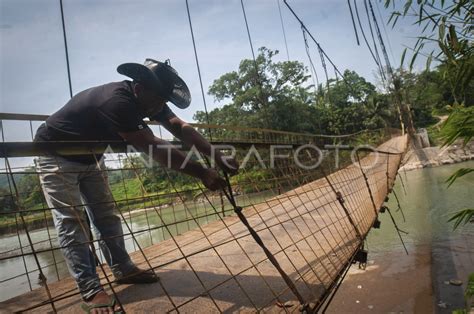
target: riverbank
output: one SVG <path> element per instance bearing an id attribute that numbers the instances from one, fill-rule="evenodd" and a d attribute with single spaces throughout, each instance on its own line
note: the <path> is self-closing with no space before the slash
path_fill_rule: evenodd
<path id="1" fill-rule="evenodd" d="M 408 150 L 402 162 L 402 166 L 399 171 L 408 171 L 423 168 L 437 167 L 437 166 L 453 164 L 474 159 L 474 140 L 463 146 L 461 142 L 445 147 L 437 146 L 418 149 L 414 149 L 413 146 Z"/>
<path id="2" fill-rule="evenodd" d="M 409 233 L 401 234 L 410 255 L 405 252 L 388 213 L 380 214 L 381 228 L 372 230 L 367 239 L 367 248 L 369 252 L 369 260 L 366 270 L 360 270 L 356 264 L 352 266 L 326 313 L 432 313 L 451 314 L 453 310 L 464 308 L 463 294 L 466 288 L 468 275 L 474 271 L 474 225 L 470 224 L 458 231 L 452 232 L 452 224 L 447 222 L 452 211 L 472 205 L 472 188 L 474 184 L 474 176 L 465 176 L 447 190 L 444 180 L 453 172 L 462 167 L 474 167 L 474 160 L 468 162 L 434 168 L 420 169 L 401 174 L 407 194 L 405 194 L 399 178 L 394 188 L 406 218 L 405 223 L 400 211 L 396 211 L 397 203 L 393 193 L 388 202 L 399 228 Z"/>

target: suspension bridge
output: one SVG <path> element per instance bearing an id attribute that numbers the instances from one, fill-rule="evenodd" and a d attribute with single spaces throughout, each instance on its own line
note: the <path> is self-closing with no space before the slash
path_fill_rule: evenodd
<path id="1" fill-rule="evenodd" d="M 155 311 L 164 312 L 314 312 L 322 310 L 328 305 L 350 266 L 357 262 L 364 265 L 367 256 L 364 241 L 370 229 L 379 227 L 378 214 L 387 210 L 383 205 L 393 186 L 408 140 L 402 131 L 387 129 L 362 131 L 355 134 L 330 136 L 231 126 L 212 125 L 209 119 L 188 1 L 186 6 L 207 123 L 194 125 L 198 130 L 205 131 L 211 143 L 235 147 L 240 160 L 247 161 L 237 177 L 227 178 L 228 187 L 220 192 L 209 192 L 197 180 L 184 189 L 173 184 L 172 173 L 165 167 L 159 169 L 169 177 L 161 191 L 151 190 L 144 182 L 147 173 L 152 170 L 135 163 L 134 155 L 127 151 L 124 142 L 105 143 L 101 142 L 9 142 L 5 140 L 6 124 L 15 121 L 29 127 L 32 140 L 34 133 L 33 124 L 46 119 L 44 115 L 0 113 L 1 130 L 0 157 L 5 161 L 1 173 L 8 184 L 8 194 L 1 197 L 11 200 L 13 210 L 0 214 L 12 223 L 0 253 L 0 266 L 7 270 L 1 277 L 2 310 L 9 312 L 76 312 L 80 310 L 80 295 L 73 280 L 68 275 L 52 223 L 51 210 L 45 203 L 31 207 L 26 197 L 30 191 L 22 191 L 17 184 L 23 174 L 41 175 L 36 169 L 14 166 L 17 159 L 55 153 L 66 155 L 99 154 L 110 147 L 115 154 L 107 154 L 105 176 L 118 178 L 116 184 L 123 187 L 113 200 L 121 219 L 127 246 L 133 260 L 139 267 L 152 270 L 160 277 L 159 283 L 147 285 L 117 285 L 112 274 L 104 266 L 104 258 L 98 247 L 98 239 L 92 238 L 87 243 L 95 253 L 102 284 L 127 312 Z M 336 78 L 344 80 L 344 76 L 288 3 L 282 1 L 300 24 L 315 86 L 320 84 L 309 51 L 309 39 L 316 45 L 328 87 L 330 80 L 326 63 L 333 67 Z M 391 68 L 370 0 L 364 3 L 367 17 L 372 18 L 387 66 L 385 71 L 371 31 L 375 51 L 370 51 L 386 84 L 390 78 Z M 60 0 L 70 97 L 73 96 L 63 7 Z M 241 0 L 241 5 L 257 78 L 255 84 L 259 85 L 259 74 L 244 4 Z M 270 152 L 276 147 L 286 150 L 275 161 Z M 140 193 L 132 193 L 128 184 L 132 177 Z M 284 25 L 281 19 L 287 54 L 289 58 Z M 356 16 L 360 25 L 359 13 L 354 0 Z M 371 48 L 364 34 L 366 45 Z"/>
<path id="2" fill-rule="evenodd" d="M 219 127 L 215 127 L 214 144 L 238 145 L 238 151 L 244 153 L 257 143 L 260 161 L 255 156 L 242 171 L 244 175 L 231 180 L 232 189 L 224 197 L 198 186 L 200 198 L 187 199 L 188 191 L 176 189 L 171 193 L 154 195 L 142 186 L 141 196 L 134 199 L 125 197 L 115 202 L 129 205 L 120 211 L 127 241 L 131 242 L 132 259 L 142 268 L 153 269 L 160 278 L 160 283 L 142 286 L 116 286 L 108 270 L 98 267 L 103 283 L 128 312 L 160 310 L 168 312 L 237 311 L 280 311 L 290 312 L 320 309 L 334 291 L 353 260 L 362 261 L 364 239 L 377 220 L 384 201 L 393 186 L 402 157 L 407 145 L 407 138 L 393 131 L 382 130 L 371 132 L 373 151 L 362 148 L 349 154 L 348 148 L 353 149 L 360 134 L 337 138 L 343 150 L 338 152 L 333 148 L 321 150 L 325 160 L 318 167 L 305 169 L 296 164 L 294 156 L 298 150 L 298 159 L 306 165 L 316 164 L 321 158 L 314 150 L 302 151 L 301 146 L 318 143 L 321 147 L 334 147 L 334 138 L 277 131 Z M 65 263 L 55 256 L 59 249 L 52 228 L 46 238 L 37 238 L 27 222 L 35 212 L 44 215 L 45 224 L 50 227 L 52 223 L 48 213 L 51 209 L 46 206 L 34 210 L 23 207 L 24 198 L 15 186 L 16 175 L 24 170 L 8 166 L 1 171 L 9 177 L 12 196 L 17 198 L 14 216 L 17 223 L 16 245 L 0 255 L 3 262 L 24 263 L 23 271 L 3 279 L 3 285 L 27 279 L 30 291 L 0 303 L 5 311 L 78 311 L 81 301 L 73 280 L 58 265 Z M 18 157 L 35 156 L 57 149 L 65 150 L 65 143 L 48 143 L 40 147 L 35 143 L 2 142 L 0 150 L 8 165 L 10 160 Z M 260 178 L 252 178 L 253 166 L 261 162 L 270 165 L 270 157 L 266 152 L 269 146 L 285 144 L 288 150 L 286 157 L 278 160 L 277 167 L 265 169 Z M 92 153 L 104 143 L 70 143 L 70 154 Z M 31 119 L 45 118 L 40 116 L 2 115 L 1 119 L 12 118 L 31 123 Z M 144 173 L 138 164 L 131 170 L 140 181 Z M 122 168 L 110 168 L 109 173 L 122 171 L 121 181 L 125 184 Z M 104 262 L 97 248 L 98 260 Z M 98 240 L 89 243 L 95 248 Z M 108 163 L 117 161 L 109 157 Z"/>

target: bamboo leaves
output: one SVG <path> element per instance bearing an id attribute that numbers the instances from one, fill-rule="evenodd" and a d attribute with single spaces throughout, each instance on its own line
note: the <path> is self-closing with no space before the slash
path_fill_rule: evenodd
<path id="1" fill-rule="evenodd" d="M 444 0 L 417 0 L 415 4 L 414 0 L 406 0 L 401 11 L 392 11 L 389 21 L 393 28 L 399 21 L 400 16 L 404 17 L 413 16 L 417 17 L 414 23 L 421 27 L 421 31 L 417 41 L 413 48 L 413 52 L 408 66 L 411 72 L 420 54 L 426 57 L 426 70 L 430 68 L 433 61 L 433 57 L 443 65 L 444 75 L 451 88 L 455 103 L 460 104 L 464 103 L 466 91 L 474 75 L 473 47 L 474 33 L 474 27 L 472 21 L 472 12 L 474 12 L 474 1 L 466 0 L 461 0 L 446 4 Z M 391 3 L 395 9 L 395 0 L 385 0 L 385 6 L 387 9 Z M 401 67 L 407 57 L 407 53 L 405 49 L 401 58 Z M 424 53 L 423 50 L 434 45 L 430 53 Z"/>
<path id="2" fill-rule="evenodd" d="M 471 222 L 474 217 L 474 209 L 470 208 L 472 209 L 464 209 L 459 211 L 452 216 L 448 221 L 450 222 L 454 222 L 453 229 L 457 229 L 461 224 L 466 224 L 470 222 Z"/>
<path id="3" fill-rule="evenodd" d="M 459 178 L 471 172 L 474 172 L 474 168 L 461 168 L 451 175 L 446 181 L 447 184 L 448 182 L 448 188 Z"/>

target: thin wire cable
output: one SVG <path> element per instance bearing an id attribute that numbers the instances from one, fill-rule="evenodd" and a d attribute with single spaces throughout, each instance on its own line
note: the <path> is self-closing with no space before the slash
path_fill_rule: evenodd
<path id="1" fill-rule="evenodd" d="M 194 53 L 197 70 L 200 84 L 202 98 L 206 116 L 206 120 L 207 124 L 210 124 L 209 114 L 208 112 L 204 89 L 202 79 L 197 50 L 192 23 L 188 0 L 185 1 L 186 7 L 188 18 L 190 30 L 191 35 L 192 39 Z M 209 133 L 209 137 L 212 141 L 212 133 L 210 128 L 208 128 Z"/>
<path id="2" fill-rule="evenodd" d="M 376 31 L 378 39 L 379 39 L 380 46 L 385 60 L 387 69 L 389 75 L 389 79 L 392 80 L 393 76 L 393 70 L 386 50 L 383 38 L 382 37 L 379 26 L 378 25 L 377 19 L 374 12 L 371 0 L 367 0 L 368 2 L 370 11 L 372 16 Z"/>
<path id="3" fill-rule="evenodd" d="M 354 17 L 352 9 L 350 2 L 350 0 L 347 0 L 347 2 L 350 12 L 352 22 L 354 31 L 356 38 L 357 45 L 360 46 L 360 43 L 358 34 L 357 29 L 355 23 Z"/>
<path id="4" fill-rule="evenodd" d="M 288 47 L 287 41 L 285 28 L 284 25 L 282 13 L 280 4 L 280 0 L 276 0 L 278 7 L 280 19 L 284 40 L 286 51 L 287 57 L 287 61 L 290 61 L 290 57 Z"/>
<path id="5" fill-rule="evenodd" d="M 65 52 L 67 71 L 67 75 L 68 79 L 69 89 L 70 98 L 72 98 L 73 94 L 71 78 L 70 64 L 69 59 L 68 48 L 66 32 L 65 22 L 63 6 L 63 0 L 59 0 L 60 6 L 61 17 L 62 25 L 63 36 Z"/>
<path id="6" fill-rule="evenodd" d="M 352 0 L 354 1 L 354 8 L 359 26 L 361 31 L 361 33 L 368 49 L 373 59 L 376 64 L 381 76 L 381 77 L 384 82 L 385 78 L 385 75 L 383 71 L 383 68 L 380 63 L 379 60 L 374 53 L 368 41 L 364 31 L 360 17 L 356 0 Z"/>
<path id="7" fill-rule="evenodd" d="M 387 32 L 385 25 L 385 23 L 378 4 L 378 1 L 375 1 L 376 7 L 379 14 L 379 17 L 384 30 L 385 37 L 387 41 L 388 45 L 392 58 L 392 62 L 396 63 L 395 62 L 395 58 L 391 44 L 390 39 Z"/>
<path id="8" fill-rule="evenodd" d="M 305 30 L 302 26 L 301 28 L 304 42 L 305 46 L 305 50 L 310 64 L 310 68 L 313 75 L 312 75 L 314 87 L 315 89 L 315 94 L 317 94 L 317 90 L 319 86 L 319 80 L 316 69 L 313 62 L 309 51 L 309 47 Z M 320 128 L 320 132 L 322 132 L 321 130 Z M 319 123 L 319 118 L 318 121 Z"/>
<path id="9" fill-rule="evenodd" d="M 263 107 L 264 119 L 263 119 L 268 126 L 270 126 L 268 114 L 268 101 L 267 97 L 264 93 L 263 84 L 261 80 L 261 75 L 258 67 L 258 63 L 256 58 L 250 31 L 245 8 L 243 0 L 240 0 L 241 6 L 242 11 L 246 28 L 248 39 L 252 54 L 255 71 L 255 82 L 259 89 L 259 94 L 257 97 L 261 103 L 262 107 Z"/>
<path id="10" fill-rule="evenodd" d="M 367 4 L 367 0 L 364 0 L 364 7 L 366 12 L 367 20 L 368 23 L 374 49 L 378 62 L 378 63 L 381 67 L 381 74 L 386 81 L 387 78 L 385 73 L 385 69 L 383 68 L 383 64 L 381 60 L 376 41 L 374 37 L 374 34 L 370 17 Z"/>
<path id="11" fill-rule="evenodd" d="M 323 55 L 329 62 L 334 68 L 337 73 L 341 76 L 345 84 L 354 92 L 353 87 L 345 78 L 343 73 L 339 70 L 335 64 L 323 49 L 319 43 L 312 34 L 307 28 L 303 22 L 288 3 L 287 4 L 287 0 L 283 0 L 285 4 L 287 7 L 298 21 L 303 28 L 304 26 L 304 28 L 310 37 L 315 43 L 316 44 L 321 55 Z"/>

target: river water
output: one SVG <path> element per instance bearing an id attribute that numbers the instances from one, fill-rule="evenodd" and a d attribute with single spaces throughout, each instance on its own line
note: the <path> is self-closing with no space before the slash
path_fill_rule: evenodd
<path id="1" fill-rule="evenodd" d="M 452 165 L 408 171 L 409 172 L 400 171 L 394 188 L 395 193 L 400 201 L 401 211 L 399 210 L 395 195 L 392 193 L 387 204 L 391 211 L 399 228 L 409 233 L 401 235 L 409 251 L 414 246 L 441 242 L 449 238 L 458 238 L 474 232 L 474 225 L 470 224 L 453 232 L 453 223 L 447 222 L 452 213 L 463 208 L 472 208 L 474 204 L 474 174 L 469 174 L 460 178 L 449 188 L 445 182 L 448 177 L 460 168 L 474 167 L 474 160 Z M 387 212 L 379 215 L 382 225 L 381 229 L 372 229 L 367 239 L 370 251 L 373 255 L 383 254 L 387 251 L 402 250 L 402 243 Z M 402 210 L 406 220 L 403 220 Z"/>
<path id="2" fill-rule="evenodd" d="M 474 161 L 453 165 L 423 169 L 400 173 L 395 185 L 394 190 L 398 197 L 402 210 L 398 210 L 398 204 L 394 195 L 391 195 L 388 205 L 400 229 L 409 232 L 401 235 L 408 250 L 412 251 L 418 245 L 429 244 L 435 241 L 442 241 L 447 237 L 461 237 L 467 233 L 474 234 L 474 229 L 472 224 L 461 231 L 452 232 L 452 224 L 447 222 L 450 213 L 458 209 L 473 205 L 474 181 L 474 175 L 468 175 L 460 179 L 448 189 L 445 180 L 456 170 L 463 167 L 474 167 Z M 35 260 L 31 254 L 23 257 L 0 260 L 0 302 L 40 286 L 37 284 L 38 273 Z M 369 234 L 367 241 L 371 259 L 386 253 L 402 249 L 402 244 L 389 216 L 387 212 L 380 215 L 382 229 L 373 229 Z M 37 254 L 39 262 L 49 282 L 67 277 L 68 273 L 60 252 L 56 251 Z M 130 226 L 135 232 L 159 226 L 161 221 L 155 213 L 149 212 L 145 217 L 144 212 L 128 221 Z M 137 233 L 136 238 L 140 245 L 144 247 L 170 237 L 169 233 L 162 228 L 157 228 L 149 232 Z M 49 246 L 49 236 L 53 237 L 51 244 L 56 245 L 55 232 L 53 228 L 33 231 L 31 235 L 35 243 L 43 243 L 37 245 L 39 249 Z M 168 209 L 161 210 L 163 219 L 169 223 L 175 219 L 180 220 L 186 218 L 186 213 L 182 205 L 174 208 L 174 212 Z M 1 237 L 1 253 L 18 247 L 19 239 L 17 235 Z M 195 227 L 195 223 L 191 221 L 178 224 L 169 229 L 172 234 L 180 233 Z M 261 201 L 273 194 L 267 193 L 258 195 L 245 199 L 238 199 L 239 204 Z M 194 204 L 190 208 L 193 215 L 202 215 L 211 209 Z M 126 240 L 127 249 L 131 251 L 137 250 L 133 240 L 128 236 Z M 20 235 L 20 242 L 27 247 L 27 240 L 25 235 Z M 216 218 L 211 216 L 206 218 L 200 218 L 200 224 Z M 25 267 L 29 272 L 28 276 L 25 275 Z M 128 230 L 125 225 L 123 230 Z M 403 221 L 402 211 L 405 217 Z"/>
<path id="3" fill-rule="evenodd" d="M 197 227 L 196 221 L 202 225 L 218 219 L 217 210 L 222 217 L 222 205 L 219 198 L 213 198 L 214 209 L 203 202 L 190 202 L 185 205 L 181 204 L 170 207 L 158 209 L 159 215 L 156 210 L 138 211 L 126 218 L 127 224 L 123 223 L 122 227 L 124 231 L 126 248 L 129 252 L 138 251 L 137 242 L 143 248 L 159 242 Z M 0 237 L 0 302 L 39 287 L 38 279 L 39 275 L 37 262 L 31 252 L 28 239 L 25 233 L 17 235 L 9 235 Z M 50 248 L 57 246 L 56 230 L 52 227 L 31 231 L 30 236 L 37 254 L 38 262 L 49 283 L 70 276 L 60 250 L 51 251 Z M 238 204 L 242 206 L 259 203 L 275 195 L 271 190 L 247 195 L 239 195 L 235 197 Z M 229 215 L 230 206 L 227 201 L 224 208 Z M 100 250 L 97 248 L 97 254 L 100 260 L 104 262 Z M 162 220 L 170 227 L 163 228 Z M 134 240 L 130 234 L 129 227 L 134 235 Z M 17 248 L 24 247 L 22 252 Z M 20 256 L 23 252 L 25 256 Z"/>
<path id="4" fill-rule="evenodd" d="M 394 190 L 399 199 L 405 218 L 405 222 L 393 192 L 387 204 L 391 211 L 399 228 L 409 233 L 401 236 L 410 255 L 407 255 L 388 212 L 380 214 L 381 228 L 371 230 L 367 238 L 368 262 L 367 267 L 364 271 L 353 265 L 328 308 L 327 313 L 356 313 L 360 314 L 379 313 L 428 313 L 451 314 L 453 310 L 465 307 L 463 295 L 468 275 L 474 271 L 474 224 L 469 224 L 453 232 L 453 223 L 447 221 L 454 211 L 464 208 L 472 208 L 474 204 L 474 175 L 470 174 L 460 178 L 448 189 L 445 181 L 452 173 L 461 168 L 474 167 L 474 160 L 453 165 L 422 169 L 399 173 Z M 452 278 L 463 282 L 463 286 L 456 286 L 449 283 Z"/>

